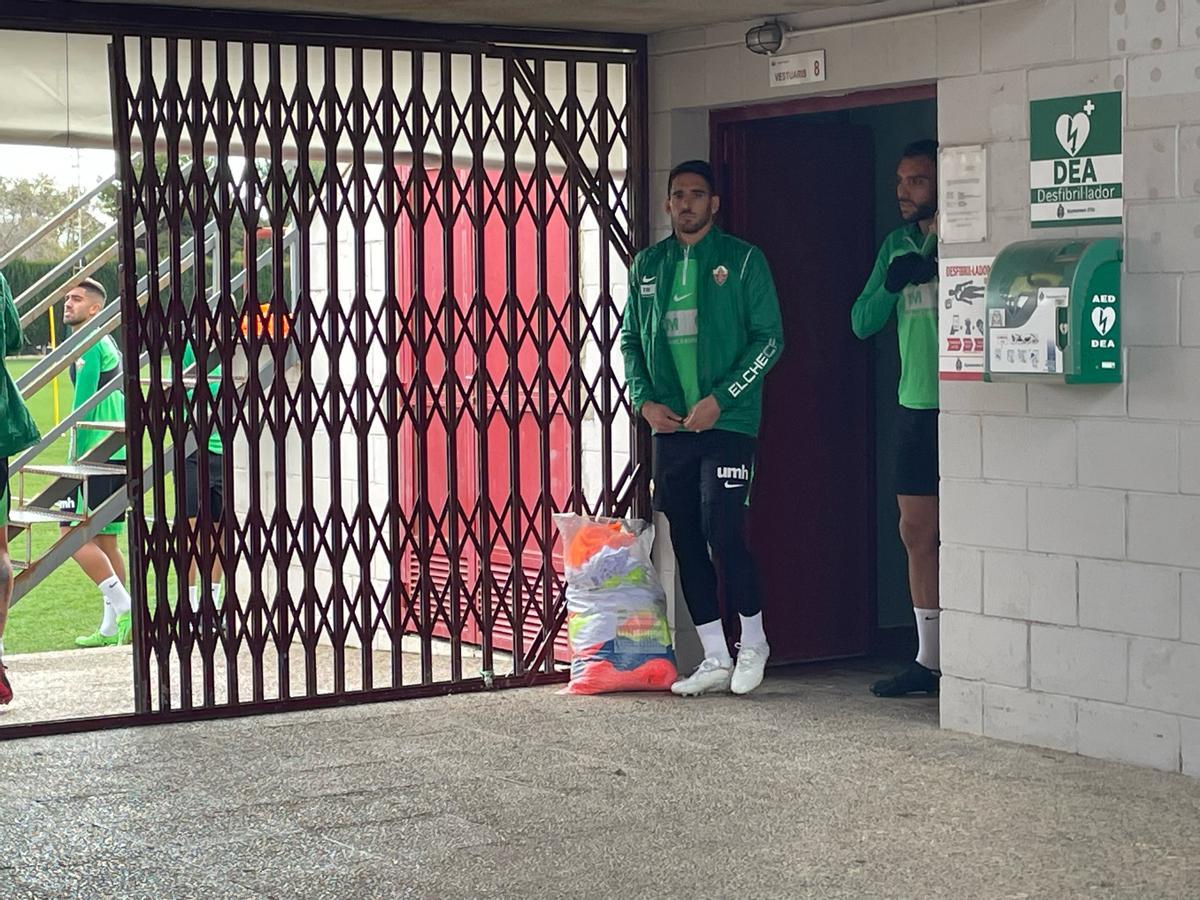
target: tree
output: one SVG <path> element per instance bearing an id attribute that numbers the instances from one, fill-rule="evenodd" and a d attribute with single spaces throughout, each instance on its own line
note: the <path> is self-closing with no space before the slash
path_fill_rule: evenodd
<path id="1" fill-rule="evenodd" d="M 60 212 L 82 194 L 77 187 L 60 187 L 47 174 L 32 178 L 0 178 L 0 255 L 6 254 Z M 71 217 L 43 239 L 23 253 L 23 258 L 33 261 L 61 261 L 69 251 L 77 246 L 82 233 L 82 240 L 86 241 L 105 226 L 104 212 L 86 208 L 77 215 Z"/>

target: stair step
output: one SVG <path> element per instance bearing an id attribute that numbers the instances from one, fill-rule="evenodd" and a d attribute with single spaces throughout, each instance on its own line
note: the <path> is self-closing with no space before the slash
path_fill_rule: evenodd
<path id="1" fill-rule="evenodd" d="M 167 379 L 161 381 L 149 378 L 144 378 L 140 379 L 141 385 L 145 387 L 159 386 L 168 389 L 177 384 L 181 385 L 187 388 L 195 388 L 200 380 L 193 376 L 182 376 L 184 377 L 173 379 Z"/>
<path id="2" fill-rule="evenodd" d="M 62 478 L 71 478 L 79 480 L 94 476 L 111 475 L 124 475 L 126 471 L 124 466 L 100 463 L 78 463 L 63 465 L 26 465 L 21 471 L 30 474 L 39 474 Z"/>
<path id="3" fill-rule="evenodd" d="M 79 423 L 74 427 L 81 428 L 86 428 L 116 432 L 123 432 L 127 429 L 125 421 L 89 421 Z"/>
<path id="4" fill-rule="evenodd" d="M 11 510 L 9 517 L 9 524 L 19 526 L 27 526 L 35 524 L 61 524 L 80 523 L 85 521 L 85 517 L 81 515 L 31 507 L 25 507 Z"/>

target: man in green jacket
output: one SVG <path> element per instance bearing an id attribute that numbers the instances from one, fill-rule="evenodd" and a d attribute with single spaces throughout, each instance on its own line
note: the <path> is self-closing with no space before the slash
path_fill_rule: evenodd
<path id="1" fill-rule="evenodd" d="M 8 548 L 8 531 L 10 506 L 9 479 L 9 457 L 37 443 L 40 438 L 39 432 L 5 366 L 3 358 L 19 351 L 23 342 L 19 317 L 8 282 L 0 272 L 0 706 L 11 702 L 13 694 L 4 663 L 3 640 L 13 588 L 13 573 Z"/>
<path id="2" fill-rule="evenodd" d="M 761 250 L 722 232 L 712 222 L 720 206 L 709 163 L 696 160 L 680 164 L 669 174 L 667 208 L 673 227 L 673 235 L 638 254 L 629 272 L 629 290 L 620 339 L 632 409 L 649 423 L 654 433 L 654 504 L 667 517 L 686 601 L 706 656 L 693 674 L 673 684 L 673 693 L 683 696 L 729 691 L 746 695 L 761 683 L 769 651 L 762 621 L 757 575 L 744 532 L 760 417 L 763 379 L 783 350 L 782 326 L 774 283 Z M 719 612 L 715 565 L 721 570 L 725 602 L 739 611 L 741 630 L 735 669 Z"/>
<path id="3" fill-rule="evenodd" d="M 918 628 L 919 649 L 916 659 L 895 676 L 875 682 L 870 689 L 878 696 L 892 697 L 915 693 L 938 693 L 940 674 L 938 568 L 938 355 L 937 300 L 938 295 L 936 141 L 924 140 L 907 146 L 897 168 L 897 196 L 904 225 L 888 235 L 879 251 L 872 274 L 852 310 L 852 329 L 863 340 L 881 331 L 894 314 L 896 318 L 901 364 L 895 438 L 893 445 L 900 534 L 908 555 L 909 586 Z"/>
<path id="4" fill-rule="evenodd" d="M 77 646 L 91 648 L 127 643 L 131 638 L 131 599 L 126 587 L 126 567 L 119 545 L 119 537 L 124 531 L 124 511 L 121 515 L 75 553 L 73 558 L 96 584 L 102 594 L 103 610 L 101 623 L 94 633 L 76 638 Z M 74 387 L 74 410 L 122 375 L 121 359 L 113 338 L 106 334 L 80 357 L 70 371 Z M 107 298 L 104 286 L 89 277 L 70 289 L 64 297 L 63 321 L 75 329 L 85 327 L 104 307 Z M 80 514 L 94 510 L 110 497 L 126 490 L 126 474 L 91 475 L 87 480 L 87 502 L 85 507 L 83 489 L 58 504 L 63 511 Z M 118 386 L 84 417 L 85 422 L 125 421 L 124 392 Z M 88 452 L 106 439 L 111 433 L 102 429 L 77 426 L 73 433 L 68 462 L 80 463 Z M 126 458 L 125 448 L 121 447 L 107 462 L 124 467 Z"/>

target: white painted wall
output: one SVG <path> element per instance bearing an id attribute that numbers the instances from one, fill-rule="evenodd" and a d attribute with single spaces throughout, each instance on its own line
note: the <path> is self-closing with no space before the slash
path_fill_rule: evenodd
<path id="1" fill-rule="evenodd" d="M 830 81 L 819 86 L 771 92 L 764 60 L 738 46 L 749 22 L 675 31 L 651 39 L 652 184 L 661 185 L 673 160 L 708 154 L 708 110 L 786 97 L 937 81 L 939 100 L 938 138 L 944 146 L 984 143 L 990 155 L 989 240 L 983 244 L 943 246 L 942 257 L 990 255 L 1012 241 L 1047 236 L 1028 227 L 1028 101 L 1117 88 L 1125 93 L 1125 226 L 1071 230 L 1082 235 L 1123 234 L 1127 251 L 1123 287 L 1127 368 L 1126 384 L 1098 387 L 947 383 L 942 390 L 943 686 L 941 705 L 944 727 L 1200 776 L 1200 5 L 1193 0 L 1034 0 L 1007 6 L 821 32 L 791 40 L 788 51 L 825 48 Z M 896 10 L 929 9 L 930 3 L 896 4 Z M 793 16 L 794 27 L 821 21 Z M 657 233 L 668 227 L 658 209 Z"/>

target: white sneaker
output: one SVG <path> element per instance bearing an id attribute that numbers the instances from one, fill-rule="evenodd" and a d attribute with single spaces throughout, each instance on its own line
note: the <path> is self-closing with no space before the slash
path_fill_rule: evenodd
<path id="1" fill-rule="evenodd" d="M 707 693 L 729 692 L 732 674 L 732 665 L 722 665 L 714 658 L 705 658 L 690 676 L 675 682 L 671 687 L 672 693 L 681 696 L 696 696 Z"/>
<path id="2" fill-rule="evenodd" d="M 738 652 L 735 668 L 732 675 L 730 688 L 734 694 L 743 695 L 749 693 L 759 686 L 763 680 L 765 666 L 769 657 L 770 650 L 766 643 L 755 645 L 738 645 Z"/>

